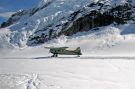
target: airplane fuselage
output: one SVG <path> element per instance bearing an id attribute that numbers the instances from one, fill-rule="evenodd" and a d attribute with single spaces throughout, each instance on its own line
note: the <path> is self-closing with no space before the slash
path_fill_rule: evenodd
<path id="1" fill-rule="evenodd" d="M 77 52 L 73 50 L 69 50 L 61 49 L 50 49 L 50 51 L 53 55 L 54 54 L 67 55 L 83 55 L 79 52 Z"/>

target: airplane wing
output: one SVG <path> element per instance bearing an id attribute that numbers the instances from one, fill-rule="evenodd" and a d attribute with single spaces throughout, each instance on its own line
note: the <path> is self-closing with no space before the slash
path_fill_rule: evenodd
<path id="1" fill-rule="evenodd" d="M 66 49 L 70 47 L 45 47 L 43 48 L 50 49 L 54 49 L 52 48 L 57 49 L 57 48 L 60 49 Z"/>
<path id="2" fill-rule="evenodd" d="M 66 49 L 70 47 L 68 47 L 61 47 L 59 48 Z"/>

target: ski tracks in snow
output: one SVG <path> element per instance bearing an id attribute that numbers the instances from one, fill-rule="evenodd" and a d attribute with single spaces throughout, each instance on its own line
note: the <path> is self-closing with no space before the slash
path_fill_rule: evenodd
<path id="1" fill-rule="evenodd" d="M 23 74 L 25 75 L 19 74 L 0 74 L 0 89 L 58 89 L 61 87 L 51 84 L 48 85 L 44 84 L 44 79 L 41 79 L 38 74 Z"/>

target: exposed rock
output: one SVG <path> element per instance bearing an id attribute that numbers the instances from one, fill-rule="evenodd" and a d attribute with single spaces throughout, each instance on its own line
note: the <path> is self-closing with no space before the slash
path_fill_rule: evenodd
<path id="1" fill-rule="evenodd" d="M 59 34 L 63 34 L 67 36 L 70 36 L 78 32 L 87 31 L 93 28 L 104 26 L 106 26 L 114 23 L 115 22 L 117 24 L 123 24 L 128 23 L 126 22 L 130 20 L 134 20 L 134 18 L 135 16 L 133 15 L 134 9 L 135 7 L 128 3 L 125 3 L 127 4 L 117 6 L 115 7 L 111 7 L 113 8 L 109 9 L 103 13 L 99 12 L 101 11 L 96 10 L 90 11 L 90 13 L 80 18 L 75 21 L 73 21 L 72 25 L 72 27 L 70 23 L 67 24 L 66 22 L 66 25 L 63 27 L 63 30 L 64 31 Z M 68 29 L 66 30 L 64 30 L 64 29 Z"/>

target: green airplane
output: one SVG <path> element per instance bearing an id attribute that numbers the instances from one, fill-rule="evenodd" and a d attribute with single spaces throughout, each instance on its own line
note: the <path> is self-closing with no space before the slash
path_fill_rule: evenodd
<path id="1" fill-rule="evenodd" d="M 53 54 L 51 57 L 58 57 L 58 54 L 63 55 L 78 55 L 78 56 L 82 55 L 80 47 L 79 47 L 74 50 L 67 50 L 68 47 L 44 47 L 51 50 L 48 51 Z"/>

